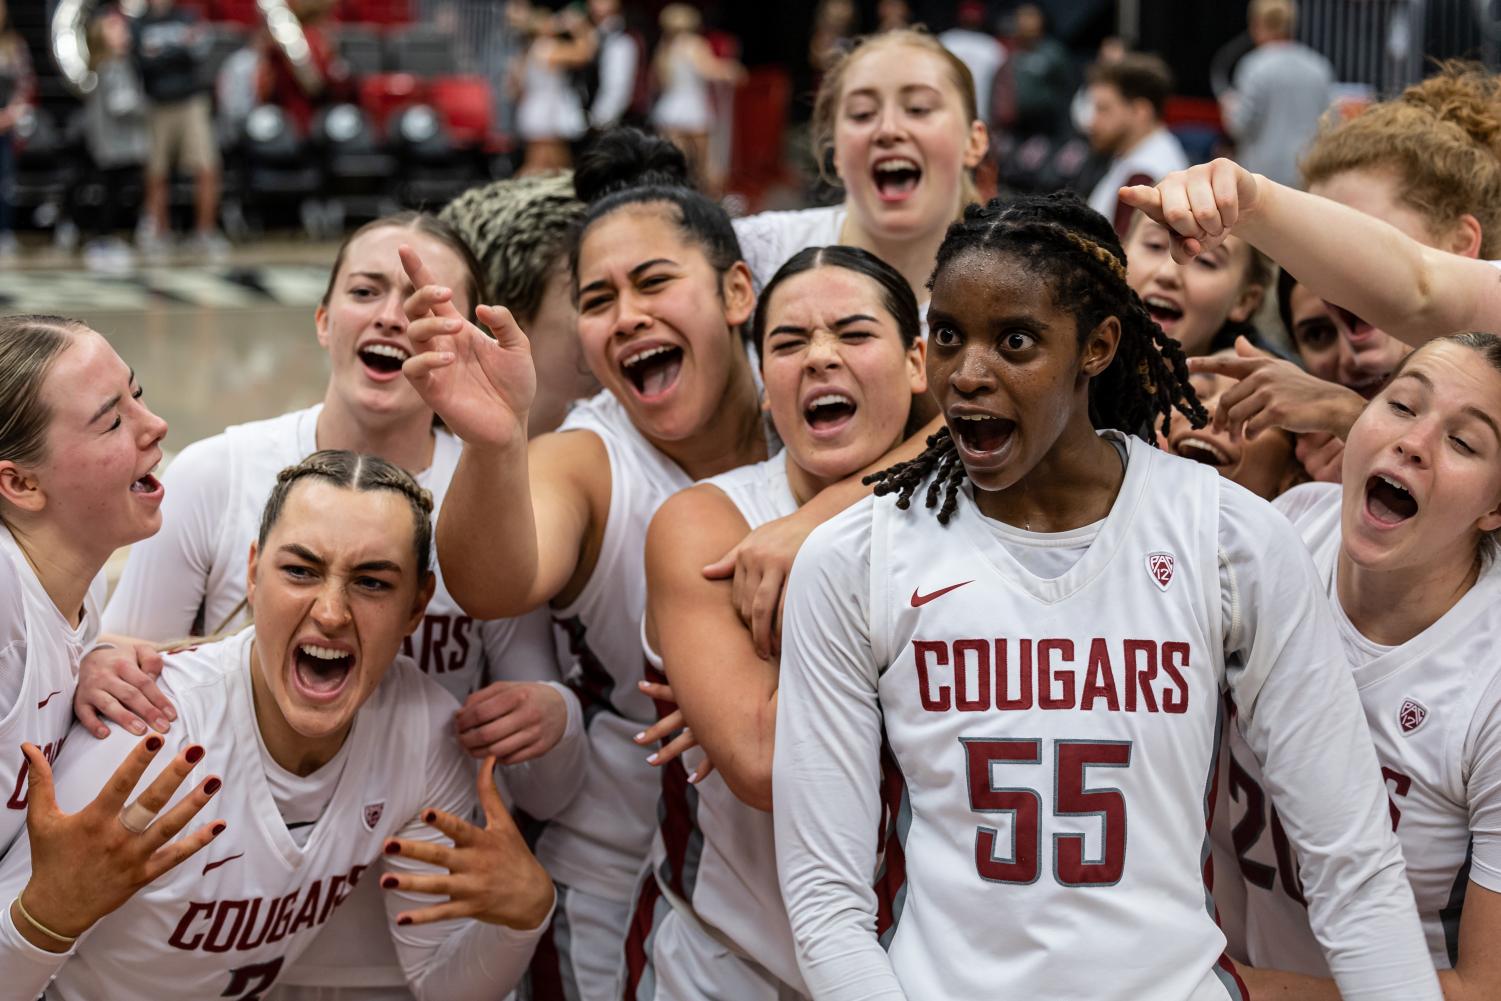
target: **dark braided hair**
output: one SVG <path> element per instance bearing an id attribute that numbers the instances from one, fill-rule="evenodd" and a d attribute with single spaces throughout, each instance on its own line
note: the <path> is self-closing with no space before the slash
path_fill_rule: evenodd
<path id="1" fill-rule="evenodd" d="M 1114 429 L 1152 441 L 1151 426 L 1159 418 L 1165 435 L 1174 409 L 1184 414 L 1195 428 L 1207 424 L 1208 416 L 1191 387 L 1186 360 L 1180 344 L 1161 330 L 1126 281 L 1125 254 L 1110 223 L 1071 191 L 968 206 L 961 220 L 951 225 L 937 255 L 934 277 L 961 255 L 979 249 L 1011 256 L 1049 281 L 1054 303 L 1074 316 L 1081 345 L 1088 332 L 1113 315 L 1120 323 L 1121 337 L 1111 364 L 1090 382 L 1090 416 L 1096 429 Z M 965 472 L 948 427 L 929 437 L 927 449 L 920 456 L 867 477 L 878 495 L 898 493 L 897 506 L 905 510 L 920 485 L 932 475 L 925 506 L 935 508 L 941 491 L 945 497 L 937 517 L 944 524 L 953 513 Z"/>

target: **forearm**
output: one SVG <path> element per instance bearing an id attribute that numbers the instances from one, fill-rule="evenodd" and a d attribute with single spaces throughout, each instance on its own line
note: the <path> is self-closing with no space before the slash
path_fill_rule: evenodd
<path id="1" fill-rule="evenodd" d="M 41 938 L 35 944 L 22 929 L 27 925 L 11 904 L 0 913 L 0 982 L 6 985 L 7 996 L 27 999 L 40 997 L 48 984 L 72 955 L 72 951 L 54 952 L 50 950 L 62 943 L 53 943 L 47 948 L 40 947 Z"/>
<path id="2" fill-rule="evenodd" d="M 1245 985 L 1252 1001 L 1263 1001 L 1268 998 L 1277 1001 L 1340 1001 L 1341 997 L 1336 984 L 1330 979 L 1312 977 L 1301 974 L 1281 971 L 1259 969 L 1237 964 L 1237 971 Z"/>
<path id="3" fill-rule="evenodd" d="M 1257 176 L 1258 202 L 1255 209 L 1236 224 L 1233 231 L 1269 256 L 1320 297 L 1348 309 L 1376 327 L 1414 346 L 1457 330 L 1492 327 L 1501 315 L 1501 274 L 1489 265 L 1423 246 L 1388 223 L 1328 199 L 1288 188 Z"/>
<path id="4" fill-rule="evenodd" d="M 548 598 L 533 595 L 539 565 L 536 520 L 532 502 L 526 443 L 520 442 L 492 449 L 465 445 L 442 506 L 437 526 L 437 548 L 444 581 L 450 593 L 465 611 L 476 618 L 495 619 L 523 614 Z"/>
<path id="5" fill-rule="evenodd" d="M 418 1001 L 491 1001 L 512 991 L 526 972 L 537 943 L 551 919 L 552 910 L 551 906 L 536 927 L 521 931 L 468 919 L 419 962 L 413 963 L 403 954 L 402 961 L 411 990 Z"/>

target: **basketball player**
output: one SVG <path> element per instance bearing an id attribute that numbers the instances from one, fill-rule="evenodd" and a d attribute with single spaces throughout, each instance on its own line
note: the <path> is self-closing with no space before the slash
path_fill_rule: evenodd
<path id="1" fill-rule="evenodd" d="M 976 206 L 950 232 L 938 256 L 929 315 L 928 381 L 948 425 L 924 455 L 883 475 L 878 495 L 816 530 L 800 555 L 789 586 L 773 774 L 778 869 L 802 972 L 814 999 L 991 998 L 1000 984 L 1016 996 L 1179 1000 L 1245 997 L 1214 921 L 1206 841 L 1223 688 L 1234 692 L 1248 741 L 1260 754 L 1305 865 L 1314 922 L 1346 999 L 1439 998 L 1358 705 L 1311 568 L 1285 521 L 1261 501 L 1202 466 L 1163 453 L 1133 436 L 1178 407 L 1203 422 L 1177 343 L 1161 334 L 1126 281 L 1124 255 L 1109 223 L 1071 194 Z M 905 894 L 888 952 L 877 940 L 873 890 L 882 725 L 910 794 Z M 922 487 L 938 519 L 906 509 Z"/>
<path id="2" fill-rule="evenodd" d="M 94 859 L 93 844 L 157 846 L 187 819 L 169 810 L 184 797 L 151 790 L 113 815 L 75 814 L 133 749 L 135 738 L 117 727 L 103 740 L 74 741 L 56 765 L 54 805 L 44 759 L 32 753 L 45 811 L 0 868 L 0 896 L 18 901 L 0 924 L 0 975 L 12 997 L 59 1000 L 261 997 L 360 883 L 380 881 L 402 970 L 418 999 L 494 999 L 512 989 L 551 911 L 553 890 L 501 806 L 488 762 L 478 781 L 487 821 L 483 829 L 467 822 L 476 806 L 476 769 L 450 734 L 455 699 L 400 652 L 402 637 L 419 626 L 432 590 L 430 499 L 409 475 L 383 459 L 325 450 L 282 472 L 270 495 L 250 559 L 246 592 L 255 625 L 226 640 L 167 656 L 161 679 L 180 716 L 167 735 L 147 738 L 210 773 L 190 794 L 195 811 L 216 790 L 213 852 L 161 876 L 137 893 L 124 874 Z M 151 825 L 165 806 L 167 830 Z"/>
<path id="3" fill-rule="evenodd" d="M 28 764 L 19 747 L 30 742 L 47 761 L 55 759 L 72 725 L 72 696 L 80 661 L 98 634 L 104 563 L 117 548 L 143 540 L 159 529 L 163 488 L 154 476 L 167 426 L 143 403 L 143 387 L 102 336 L 80 322 L 53 316 L 18 315 L 0 318 L 0 796 L 0 854 L 4 854 L 26 821 Z"/>
<path id="4" fill-rule="evenodd" d="M 395 249 L 404 242 L 420 247 L 467 314 L 480 296 L 479 268 L 462 239 L 445 222 L 410 211 L 371 222 L 351 235 L 337 253 L 326 291 L 314 317 L 318 340 L 330 356 L 331 374 L 322 404 L 239 426 L 186 447 L 163 474 L 171 500 L 163 506 L 163 532 L 130 551 L 121 581 L 104 612 L 107 632 L 159 642 L 236 630 L 246 624 L 243 561 L 257 530 L 259 514 L 280 470 L 321 448 L 342 447 L 375 454 L 412 471 L 440 508 L 460 452 L 460 441 L 435 422 L 431 411 L 401 376 L 400 364 L 412 351 L 401 306 L 409 290 Z M 582 759 L 582 715 L 577 699 L 558 682 L 555 644 L 546 615 L 492 621 L 466 616 L 448 594 L 439 576 L 437 589 L 419 628 L 403 641 L 403 652 L 460 700 L 469 700 L 455 724 L 466 747 L 479 757 L 494 753 L 503 764 L 507 791 L 532 815 L 548 817 L 563 805 L 556 794 Z M 385 936 L 382 909 L 373 885 L 364 887 L 298 969 L 289 970 L 283 982 L 314 987 L 364 987 L 363 1001 L 407 997 L 405 979 Z M 93 656 L 80 681 L 78 716 L 98 735 L 96 708 L 117 722 L 127 710 L 161 715 L 136 689 L 150 684 L 120 664 L 118 651 L 104 651 Z M 550 762 L 536 760 L 563 742 L 565 752 Z M 382 983 L 395 994 L 373 991 Z"/>
<path id="5" fill-rule="evenodd" d="M 707 780 L 691 785 L 684 763 L 665 765 L 660 826 L 627 944 L 625 997 L 634 1000 L 732 997 L 740 1001 L 806 996 L 776 878 L 771 816 L 771 759 L 777 698 L 777 662 L 759 658 L 730 598 L 728 583 L 705 580 L 700 568 L 760 524 L 788 514 L 825 488 L 874 462 L 904 439 L 914 395 L 925 391 L 918 306 L 903 275 L 864 250 L 838 247 L 803 249 L 780 268 L 763 291 L 753 325 L 769 411 L 785 450 L 771 459 L 710 478 L 666 501 L 653 520 L 646 548 L 648 597 L 644 636 L 648 664 L 666 674 L 686 722 L 718 769 Z"/>
<path id="6" fill-rule="evenodd" d="M 517 615 L 550 603 L 581 666 L 575 684 L 584 704 L 591 760 L 568 791 L 573 799 L 540 836 L 537 853 L 558 884 L 559 902 L 552 932 L 539 948 L 531 982 L 534 996 L 616 1001 L 622 948 L 635 882 L 648 856 L 658 795 L 655 775 L 631 737 L 656 719 L 651 701 L 641 689 L 640 619 L 646 591 L 642 558 L 648 521 L 664 499 L 696 480 L 767 457 L 754 377 L 739 330 L 753 309 L 751 281 L 724 210 L 686 186 L 686 164 L 674 146 L 631 130 L 611 132 L 579 160 L 574 186 L 588 207 L 572 262 L 583 354 L 605 391 L 574 408 L 557 433 L 526 440 L 536 377 L 525 338 L 506 310 L 484 308 L 479 315 L 497 334 L 493 341 L 459 313 L 414 253 L 403 253 L 416 292 L 406 306 L 417 355 L 405 365 L 413 386 L 465 443 L 440 522 L 439 551 L 448 585 L 466 610 L 483 618 Z"/>
<path id="7" fill-rule="evenodd" d="M 1491 944 L 1501 935 L 1501 670 L 1492 651 L 1501 625 L 1501 575 L 1494 558 L 1501 506 L 1501 338 L 1477 333 L 1440 337 L 1411 355 L 1350 431 L 1344 462 L 1344 483 L 1300 486 L 1277 501 L 1312 552 L 1355 678 L 1389 798 L 1389 821 L 1399 838 L 1433 963 L 1449 1001 L 1493 995 L 1501 984 L 1501 958 Z M 1247 895 L 1247 948 L 1252 964 L 1326 978 L 1329 972 L 1310 929 L 1305 894 L 1280 813 L 1268 804 L 1258 765 L 1243 743 L 1234 739 L 1230 786 L 1233 838 Z M 1333 981 L 1247 970 L 1247 981 L 1314 999 L 1339 997 Z"/>

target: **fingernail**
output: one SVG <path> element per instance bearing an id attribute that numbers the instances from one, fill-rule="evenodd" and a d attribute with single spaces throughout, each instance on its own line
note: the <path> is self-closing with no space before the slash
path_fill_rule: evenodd
<path id="1" fill-rule="evenodd" d="M 160 750 L 163 745 L 163 741 L 161 737 L 154 734 L 146 740 L 146 748 L 149 752 L 154 753 Z"/>
<path id="2" fill-rule="evenodd" d="M 634 735 L 633 740 L 639 743 L 644 741 L 646 737 L 645 730 Z"/>
<path id="3" fill-rule="evenodd" d="M 211 837 L 217 837 L 223 833 L 227 829 L 227 825 L 222 822 L 214 824 L 210 831 Z"/>
<path id="4" fill-rule="evenodd" d="M 169 728 L 167 720 L 161 716 L 157 716 L 152 719 L 151 726 L 160 733 L 166 733 Z"/>
<path id="5" fill-rule="evenodd" d="M 689 784 L 697 784 L 701 777 L 698 773 L 693 773 L 695 774 L 689 776 L 687 780 Z"/>
<path id="6" fill-rule="evenodd" d="M 385 875 L 381 880 L 380 886 L 385 889 L 395 889 L 398 885 L 398 880 L 395 876 L 389 875 Z"/>
<path id="7" fill-rule="evenodd" d="M 452 294 L 451 289 L 447 287 L 438 287 L 435 291 L 438 296 L 446 297 Z"/>
<path id="8" fill-rule="evenodd" d="M 647 763 L 655 765 L 657 762 L 659 757 L 659 753 L 653 753 L 647 757 Z"/>
<path id="9" fill-rule="evenodd" d="M 189 764 L 195 764 L 204 756 L 204 748 L 199 745 L 195 745 L 188 748 L 184 755 Z"/>
<path id="10" fill-rule="evenodd" d="M 128 728 L 133 735 L 140 736 L 145 733 L 145 727 L 137 721 L 132 720 L 128 725 Z"/>
<path id="11" fill-rule="evenodd" d="M 413 923 L 412 922 L 411 918 L 406 916 L 402 916 L 398 918 L 397 923 L 400 926 L 407 926 Z"/>
<path id="12" fill-rule="evenodd" d="M 444 329 L 451 331 L 456 331 L 460 330 L 462 325 L 460 321 L 456 319 L 451 319 L 444 322 Z"/>
<path id="13" fill-rule="evenodd" d="M 206 795 L 211 796 L 215 794 L 222 786 L 221 779 L 214 777 L 206 781 L 204 785 L 204 791 Z"/>
<path id="14" fill-rule="evenodd" d="M 169 707 L 165 710 L 165 714 L 168 719 L 175 722 L 177 718 L 177 715 L 174 708 Z"/>
<path id="15" fill-rule="evenodd" d="M 423 815 L 423 819 L 424 823 L 431 824 L 435 823 L 437 816 L 436 811 L 432 810 L 428 810 Z"/>
<path id="16" fill-rule="evenodd" d="M 392 841 L 387 843 L 384 850 L 387 855 L 396 855 L 400 853 L 400 844 L 394 841 Z"/>
<path id="17" fill-rule="evenodd" d="M 640 680 L 642 681 L 638 681 L 638 687 L 644 691 L 649 689 L 650 683 L 644 680 Z"/>

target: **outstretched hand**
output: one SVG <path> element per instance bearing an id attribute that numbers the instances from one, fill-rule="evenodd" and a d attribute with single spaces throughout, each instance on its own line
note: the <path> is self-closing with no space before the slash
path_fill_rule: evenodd
<path id="1" fill-rule="evenodd" d="M 1155 186 L 1137 185 L 1119 189 L 1118 197 L 1124 203 L 1140 211 L 1169 230 L 1172 258 L 1181 265 L 1201 253 L 1219 245 L 1259 204 L 1261 179 L 1230 159 L 1221 158 L 1171 173 Z"/>
<path id="2" fill-rule="evenodd" d="M 385 854 L 425 862 L 449 871 L 438 875 L 388 871 L 381 877 L 381 889 L 447 897 L 448 901 L 397 915 L 397 925 L 421 924 L 466 917 L 523 931 L 538 928 L 552 908 L 554 893 L 552 881 L 525 844 L 497 790 L 494 777 L 495 757 L 487 757 L 477 776 L 477 791 L 486 820 L 483 828 L 440 810 L 428 808 L 421 819 L 451 839 L 453 845 L 394 838 L 386 843 Z"/>
<path id="3" fill-rule="evenodd" d="M 1323 432 L 1343 439 L 1365 406 L 1365 401 L 1351 390 L 1312 375 L 1292 363 L 1255 348 L 1245 337 L 1236 338 L 1235 356 L 1213 355 L 1188 359 L 1190 372 L 1223 375 L 1239 381 L 1221 395 L 1212 419 L 1215 429 L 1239 429 L 1248 438 L 1255 438 L 1261 431 L 1274 427 L 1297 433 Z"/>
<path id="4" fill-rule="evenodd" d="M 31 877 L 18 899 L 32 921 L 11 910 L 15 926 L 35 945 L 53 952 L 65 952 L 69 943 L 41 932 L 36 925 L 74 939 L 146 886 L 187 859 L 226 830 L 223 820 L 204 826 L 188 836 L 174 840 L 220 788 L 220 779 L 211 776 L 165 813 L 161 812 L 204 754 L 201 745 L 186 746 L 132 803 L 128 798 L 164 742 L 154 734 L 138 744 L 116 770 L 95 799 L 76 814 L 64 814 L 57 804 L 52 772 L 44 754 L 32 743 L 22 745 L 28 768 L 27 834 L 31 850 Z M 139 832 L 126 824 L 126 810 L 141 816 Z"/>
<path id="5" fill-rule="evenodd" d="M 478 319 L 490 329 L 492 337 L 462 315 L 452 303 L 453 290 L 439 285 L 416 252 L 406 244 L 398 248 L 402 264 L 416 290 L 404 301 L 409 336 L 417 353 L 403 363 L 403 374 L 452 432 L 471 445 L 499 446 L 525 443 L 528 413 L 536 393 L 536 375 L 527 338 L 506 308 L 481 305 L 477 310 Z"/>

